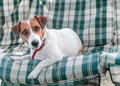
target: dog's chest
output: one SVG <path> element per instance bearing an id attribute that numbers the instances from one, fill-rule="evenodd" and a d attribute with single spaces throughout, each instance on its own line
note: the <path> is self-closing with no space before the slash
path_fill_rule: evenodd
<path id="1" fill-rule="evenodd" d="M 33 58 L 38 60 L 42 60 L 46 59 L 47 56 L 48 58 L 47 54 L 44 54 L 36 53 L 35 57 Z"/>
<path id="2" fill-rule="evenodd" d="M 40 60 L 44 60 L 44 59 L 48 58 L 48 53 L 41 51 L 39 51 L 35 53 L 31 50 L 30 55 L 31 53 L 31 58 L 34 59 Z M 34 53 L 34 57 L 33 56 Z M 33 58 L 32 58 L 32 57 L 33 57 Z"/>

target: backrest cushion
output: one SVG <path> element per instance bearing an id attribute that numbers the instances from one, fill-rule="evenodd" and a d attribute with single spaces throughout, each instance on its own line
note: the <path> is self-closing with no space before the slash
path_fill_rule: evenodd
<path id="1" fill-rule="evenodd" d="M 72 29 L 77 32 L 80 38 L 83 42 L 86 47 L 96 46 L 100 46 L 111 43 L 111 42 L 113 39 L 113 32 L 112 19 L 113 19 L 112 15 L 111 2 L 108 0 L 66 0 L 53 0 L 52 3 L 52 5 L 50 7 L 49 16 L 48 27 L 51 28 L 59 29 L 63 28 L 68 27 Z"/>
<path id="2" fill-rule="evenodd" d="M 35 15 L 42 15 L 47 16 L 48 20 L 47 25 L 48 28 L 56 29 L 69 28 L 73 29 L 79 36 L 82 41 L 83 41 L 84 47 L 99 46 L 101 46 L 107 44 L 111 44 L 111 43 L 113 39 L 113 21 L 111 1 L 107 0 L 66 0 L 53 0 L 50 2 L 48 2 L 52 0 L 12 0 L 13 1 L 5 0 L 1 0 L 0 3 L 0 45 L 5 46 L 7 45 L 10 50 L 13 45 L 15 46 L 13 48 L 20 44 L 23 44 L 23 42 L 20 38 L 19 40 L 20 37 L 15 35 L 14 34 L 11 30 L 12 25 L 16 24 L 18 21 L 27 19 L 31 18 Z M 24 49 L 20 50 L 18 47 L 16 50 L 22 51 Z"/>

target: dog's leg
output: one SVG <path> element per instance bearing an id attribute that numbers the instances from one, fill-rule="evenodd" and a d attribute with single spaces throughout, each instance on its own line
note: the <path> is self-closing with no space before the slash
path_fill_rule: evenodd
<path id="1" fill-rule="evenodd" d="M 27 55 L 23 56 L 19 57 L 21 56 L 13 56 L 9 58 L 13 61 L 20 61 L 30 59 L 32 57 L 30 55 Z"/>
<path id="2" fill-rule="evenodd" d="M 47 58 L 47 59 L 40 62 L 33 71 L 29 74 L 28 79 L 33 79 L 37 78 L 37 77 L 42 70 L 44 68 L 51 65 L 59 60 L 58 58 Z"/>

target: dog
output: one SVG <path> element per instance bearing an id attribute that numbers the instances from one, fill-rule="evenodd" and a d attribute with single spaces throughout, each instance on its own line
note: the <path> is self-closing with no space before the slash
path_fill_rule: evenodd
<path id="1" fill-rule="evenodd" d="M 20 35 L 20 36 L 24 42 L 27 42 L 30 48 L 30 56 L 16 57 L 11 57 L 11 60 L 16 61 L 24 60 L 32 58 L 33 59 L 37 59 L 42 61 L 35 67 L 35 69 L 28 75 L 28 79 L 33 79 L 37 78 L 37 77 L 42 70 L 43 69 L 62 59 L 62 57 L 68 57 L 78 55 L 80 53 L 82 53 L 83 47 L 82 43 L 78 36 L 72 29 L 68 28 L 60 29 L 61 30 L 53 29 L 49 29 L 46 27 L 47 17 L 43 16 L 35 16 L 29 20 L 26 20 L 20 21 L 16 24 L 13 27 L 12 25 L 12 30 L 16 35 Z"/>

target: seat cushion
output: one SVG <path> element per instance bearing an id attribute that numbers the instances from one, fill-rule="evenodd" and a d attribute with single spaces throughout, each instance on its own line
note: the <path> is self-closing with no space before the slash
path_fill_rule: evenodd
<path id="1" fill-rule="evenodd" d="M 99 76 L 99 68 L 98 64 L 99 60 L 98 56 L 100 55 L 96 53 L 92 53 L 90 54 L 85 54 L 85 55 L 69 57 L 70 58 L 65 57 L 60 61 L 55 63 L 52 65 L 44 69 L 43 70 L 36 79 L 32 80 L 28 80 L 27 78 L 29 74 L 35 67 L 40 61 L 36 60 L 25 60 L 21 62 L 19 61 L 14 61 L 14 62 L 10 60 L 11 55 L 12 56 L 16 56 L 13 54 L 6 54 L 1 58 L 0 59 L 0 65 L 1 63 L 0 70 L 0 78 L 4 81 L 14 83 L 29 84 L 33 83 L 35 85 L 41 84 L 42 85 L 46 85 L 54 84 L 52 85 L 59 84 L 64 84 L 68 82 L 68 83 L 75 84 L 75 83 L 80 84 L 85 83 L 92 79 L 94 78 L 92 77 Z M 17 56 L 16 57 L 17 59 Z"/>

